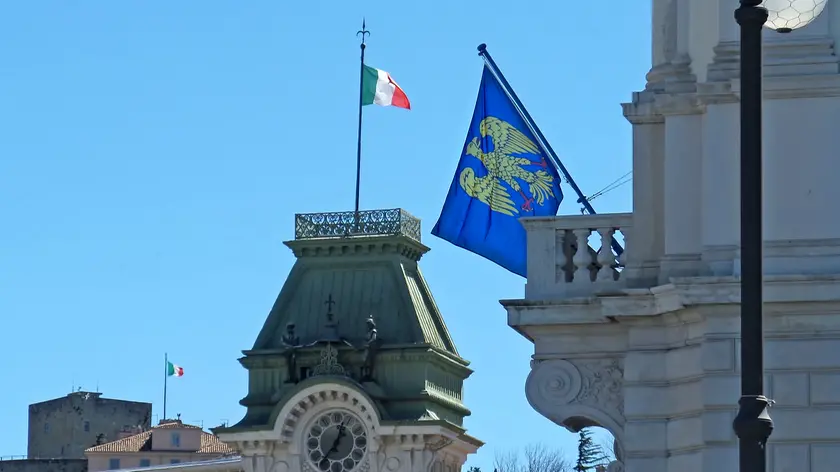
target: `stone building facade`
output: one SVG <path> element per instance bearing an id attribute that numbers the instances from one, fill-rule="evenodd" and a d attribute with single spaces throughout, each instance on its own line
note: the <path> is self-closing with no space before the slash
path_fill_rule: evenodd
<path id="1" fill-rule="evenodd" d="M 535 343 L 531 370 L 525 394 L 536 411 L 571 431 L 590 425 L 601 425 L 615 434 L 619 459 L 610 469 L 631 472 L 713 472 L 738 470 L 737 440 L 731 428 L 740 394 L 739 107 L 737 0 L 653 0 L 652 66 L 646 87 L 622 107 L 633 128 L 633 213 L 532 219 L 524 222 L 528 235 L 528 276 L 524 299 L 503 301 L 510 326 Z M 783 36 L 768 30 L 765 36 L 764 207 L 765 263 L 765 391 L 775 402 L 770 412 L 777 426 L 768 445 L 768 471 L 832 472 L 840 469 L 840 276 L 840 218 L 836 218 L 840 189 L 836 182 L 840 136 L 836 129 L 840 110 L 840 62 L 834 48 L 840 36 L 840 3 L 829 1 L 823 14 L 808 27 Z M 626 244 L 620 257 L 601 249 L 615 236 Z"/>
<path id="2" fill-rule="evenodd" d="M 28 459 L 52 459 L 56 458 L 77 459 L 85 459 L 84 451 L 89 447 L 118 439 L 122 431 L 133 428 L 149 429 L 151 425 L 152 404 L 148 403 L 102 398 L 101 393 L 77 391 L 63 397 L 29 405 Z"/>

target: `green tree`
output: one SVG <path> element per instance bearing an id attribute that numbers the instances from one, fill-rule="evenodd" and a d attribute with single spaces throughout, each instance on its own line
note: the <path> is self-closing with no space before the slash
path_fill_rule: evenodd
<path id="1" fill-rule="evenodd" d="M 588 428 L 584 428 L 579 432 L 578 455 L 576 463 L 573 470 L 577 472 L 584 472 L 594 470 L 598 465 L 602 465 L 605 456 L 604 452 L 600 446 L 595 444 Z"/>

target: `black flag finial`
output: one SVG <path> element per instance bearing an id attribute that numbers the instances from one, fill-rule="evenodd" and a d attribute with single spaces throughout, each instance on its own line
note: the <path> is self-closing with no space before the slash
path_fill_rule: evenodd
<path id="1" fill-rule="evenodd" d="M 360 187 L 361 165 L 361 144 L 362 122 L 362 110 L 364 103 L 364 88 L 365 82 L 364 78 L 366 69 L 365 64 L 365 52 L 366 46 L 365 42 L 366 38 L 370 33 L 366 28 L 366 19 L 363 17 L 362 29 L 357 32 L 357 37 L 361 34 L 360 53 L 360 79 L 359 114 L 357 144 L 357 162 L 356 171 L 355 194 L 355 210 L 354 215 L 355 227 L 355 231 L 358 231 L 359 223 Z"/>
<path id="2" fill-rule="evenodd" d="M 366 21 L 364 17 L 363 16 L 363 20 L 362 29 L 357 32 L 357 36 L 361 35 L 361 44 L 364 48 L 366 37 L 370 35 L 370 31 L 366 30 Z"/>

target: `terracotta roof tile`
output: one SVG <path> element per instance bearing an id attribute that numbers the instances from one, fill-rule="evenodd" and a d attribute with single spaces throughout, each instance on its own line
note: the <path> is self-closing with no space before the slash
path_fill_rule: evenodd
<path id="1" fill-rule="evenodd" d="M 197 453 L 210 453 L 229 454 L 235 452 L 235 450 L 225 443 L 221 441 L 218 437 L 212 434 L 203 432 L 201 438 L 201 447 Z"/>
<path id="2" fill-rule="evenodd" d="M 151 438 L 152 430 L 144 432 L 123 438 L 118 440 L 88 448 L 85 452 L 138 452 L 151 450 Z"/>
<path id="3" fill-rule="evenodd" d="M 153 427 L 152 429 L 171 429 L 175 428 L 182 429 L 201 429 L 201 427 L 182 423 L 178 420 L 164 420 L 158 425 Z"/>
<path id="4" fill-rule="evenodd" d="M 169 422 L 154 427 L 150 430 L 121 439 L 89 448 L 84 452 L 109 452 L 126 453 L 147 451 L 151 451 L 152 439 L 152 431 L 155 429 L 172 429 L 176 428 L 195 429 L 202 429 L 197 426 L 184 424 L 179 422 Z M 235 450 L 223 442 L 215 435 L 202 431 L 201 435 L 200 448 L 198 451 L 182 451 L 185 452 L 191 452 L 213 454 L 227 454 L 234 453 Z"/>

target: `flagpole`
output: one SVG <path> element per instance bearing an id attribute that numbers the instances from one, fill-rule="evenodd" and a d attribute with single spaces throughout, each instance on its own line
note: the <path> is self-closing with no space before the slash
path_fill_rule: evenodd
<path id="1" fill-rule="evenodd" d="M 561 172 L 578 197 L 578 203 L 581 203 L 586 211 L 592 215 L 597 214 L 588 200 L 584 195 L 568 171 L 559 159 L 525 108 L 486 49 L 486 44 L 481 43 L 478 47 L 478 52 L 499 82 L 506 94 L 510 98 L 520 115 L 529 127 L 552 162 Z M 611 246 L 614 251 L 619 255 L 623 254 L 623 249 L 619 243 L 613 238 Z"/>
<path id="2" fill-rule="evenodd" d="M 361 159 L 361 147 L 362 131 L 364 79 L 365 65 L 364 61 L 366 44 L 365 43 L 366 35 L 369 36 L 370 32 L 366 30 L 366 21 L 363 19 L 362 29 L 357 32 L 357 36 L 361 35 L 360 51 L 360 71 L 358 124 L 357 147 L 356 177 L 355 190 L 355 207 L 354 216 L 355 230 L 358 231 L 359 221 L 360 193 Z"/>
<path id="3" fill-rule="evenodd" d="M 167 395 L 167 391 L 168 369 L 168 355 L 169 354 L 165 353 L 165 360 L 164 379 L 164 383 L 163 406 L 163 420 L 167 419 L 166 415 Z"/>

